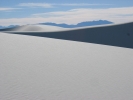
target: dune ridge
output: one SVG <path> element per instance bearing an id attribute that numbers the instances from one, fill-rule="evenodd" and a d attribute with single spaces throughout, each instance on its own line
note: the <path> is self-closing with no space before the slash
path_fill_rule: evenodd
<path id="1" fill-rule="evenodd" d="M 106 45 L 122 47 L 129 48 L 133 48 L 133 22 L 128 22 L 130 23 L 115 24 L 105 25 L 101 25 L 88 27 L 72 28 L 73 29 L 67 28 L 63 28 L 54 26 L 40 25 L 30 25 L 22 26 L 14 28 L 0 30 L 2 32 L 6 32 L 11 34 L 15 34 L 26 35 L 35 36 L 51 38 L 67 40 L 82 42 L 91 43 L 101 44 Z"/>

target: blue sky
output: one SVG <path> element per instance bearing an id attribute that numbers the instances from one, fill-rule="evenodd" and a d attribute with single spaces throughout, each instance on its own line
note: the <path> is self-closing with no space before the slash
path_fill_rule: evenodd
<path id="1" fill-rule="evenodd" d="M 13 24 L 15 25 L 31 24 L 43 22 L 51 22 L 60 23 L 75 24 L 83 21 L 102 20 L 107 20 L 111 21 L 115 23 L 124 22 L 133 21 L 133 0 L 88 0 L 63 0 L 18 0 L 1 0 L 0 3 L 0 25 L 8 25 Z"/>

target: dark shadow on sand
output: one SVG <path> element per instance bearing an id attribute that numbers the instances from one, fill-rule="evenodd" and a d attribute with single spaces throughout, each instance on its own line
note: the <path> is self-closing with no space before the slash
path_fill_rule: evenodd
<path id="1" fill-rule="evenodd" d="M 100 27 L 85 28 L 73 30 L 64 31 L 54 32 L 10 32 L 8 33 L 15 34 L 29 35 L 34 36 L 45 37 L 59 39 L 68 40 L 84 42 L 91 43 L 101 44 L 115 46 L 128 48 L 132 48 L 133 50 L 133 22 L 129 23 L 127 23 L 119 25 L 104 26 Z M 5 31 L 10 31 L 10 29 L 2 29 L 4 30 L 0 30 L 0 31 L 4 32 Z"/>

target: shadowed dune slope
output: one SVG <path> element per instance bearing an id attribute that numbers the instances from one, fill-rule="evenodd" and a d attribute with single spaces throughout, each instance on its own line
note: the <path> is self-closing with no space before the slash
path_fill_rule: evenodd
<path id="1" fill-rule="evenodd" d="M 92 43 L 108 45 L 115 46 L 130 48 L 133 48 L 133 22 L 131 22 L 129 23 L 120 24 L 108 25 L 96 26 L 90 27 L 86 27 L 76 28 L 70 29 L 50 26 L 46 26 L 40 25 L 42 26 L 36 25 L 29 25 L 16 28 L 0 30 L 0 31 L 15 34 L 19 34 L 35 36 L 46 37 L 60 39 L 76 41 Z"/>

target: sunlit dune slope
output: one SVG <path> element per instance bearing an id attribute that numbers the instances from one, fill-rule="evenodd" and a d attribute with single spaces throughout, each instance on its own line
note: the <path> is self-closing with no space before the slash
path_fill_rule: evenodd
<path id="1" fill-rule="evenodd" d="M 1 31 L 6 31 L 19 32 L 43 32 L 56 31 L 64 30 L 65 28 L 55 26 L 43 25 L 24 25 L 22 26 L 18 26 L 13 28 L 1 29 L 0 31 L 3 30 Z"/>
<path id="2" fill-rule="evenodd" d="M 121 47 L 109 46 L 97 44 L 80 42 L 64 40 L 54 39 L 51 38 L 30 36 L 15 34 L 4 33 L 0 32 L 0 100 L 133 100 L 133 49 L 130 49 Z"/>

